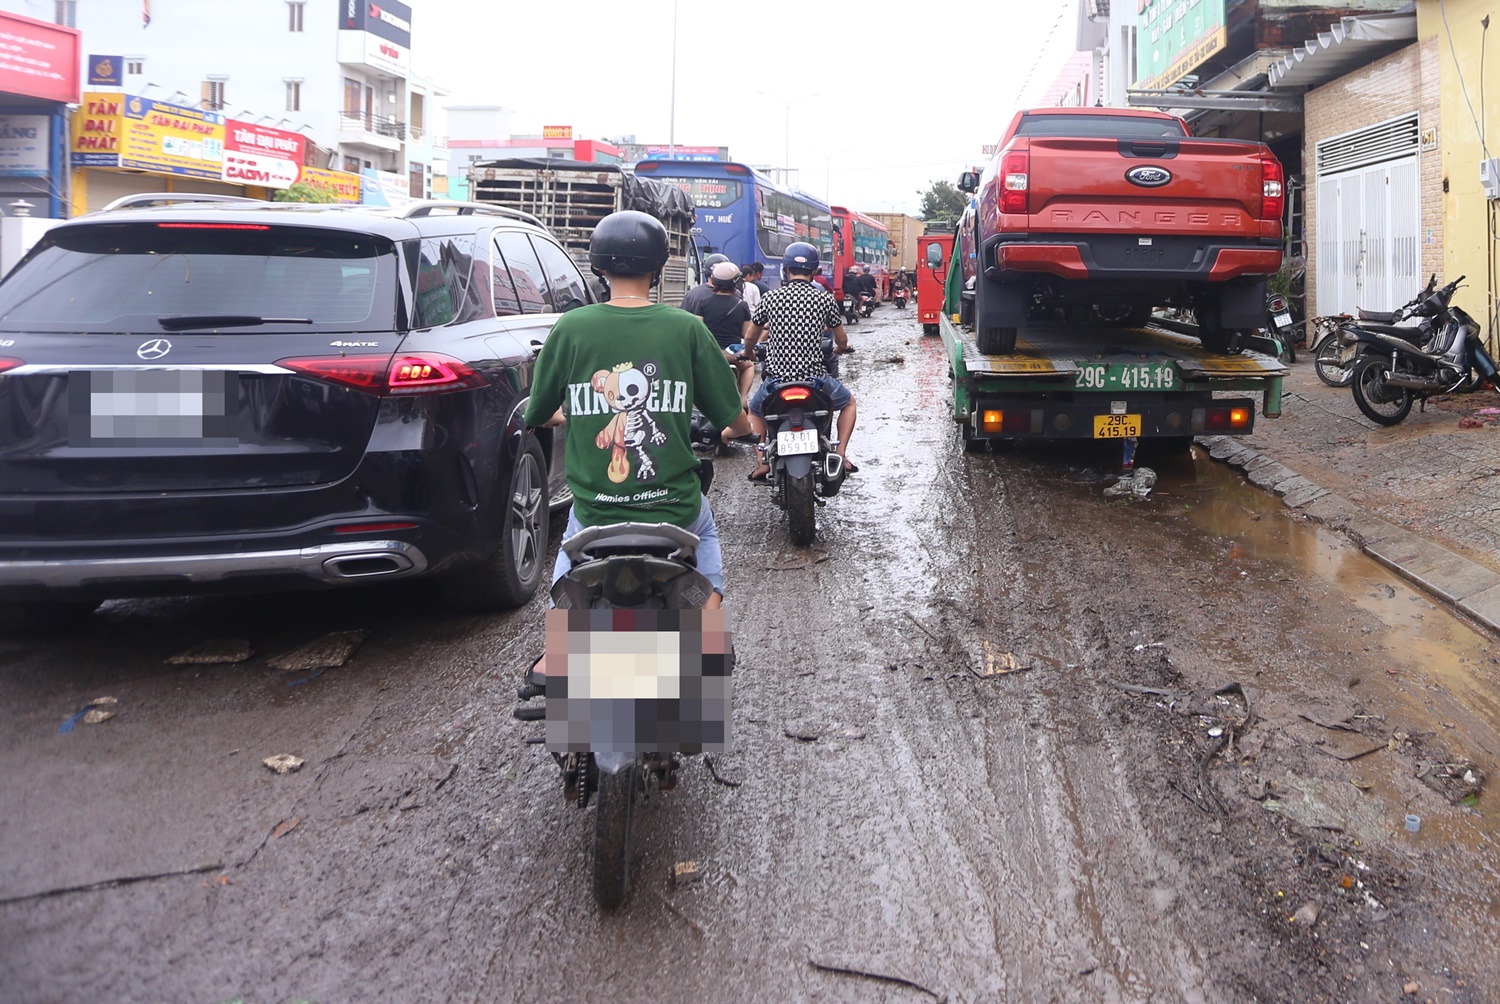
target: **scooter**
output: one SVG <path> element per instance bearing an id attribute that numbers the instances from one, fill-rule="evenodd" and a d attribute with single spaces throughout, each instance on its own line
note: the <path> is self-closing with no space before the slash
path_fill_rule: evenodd
<path id="1" fill-rule="evenodd" d="M 1391 335 L 1421 346 L 1433 337 L 1436 329 L 1432 318 L 1420 318 L 1415 327 L 1405 323 L 1416 317 L 1415 309 L 1436 291 L 1436 276 L 1434 272 L 1426 287 L 1411 300 L 1389 313 L 1357 308 L 1357 319 L 1345 314 L 1317 320 L 1334 323 L 1333 328 L 1317 340 L 1314 350 L 1316 375 L 1326 385 L 1340 387 L 1349 385 L 1361 349 L 1357 330 L 1375 331 Z"/>
<path id="2" fill-rule="evenodd" d="M 908 291 L 906 287 L 902 286 L 897 286 L 892 288 L 892 300 L 898 309 L 904 309 L 908 301 Z"/>
<path id="3" fill-rule="evenodd" d="M 1433 318 L 1439 324 L 1438 335 L 1422 349 L 1401 338 L 1384 332 L 1362 331 L 1359 336 L 1362 357 L 1356 364 L 1351 382 L 1355 402 L 1364 415 L 1380 425 L 1399 425 L 1409 414 L 1414 400 L 1424 402 L 1430 395 L 1472 392 L 1487 383 L 1498 390 L 1496 364 L 1482 344 L 1480 324 L 1462 310 L 1448 302 L 1459 283 L 1459 279 L 1430 295 L 1417 309 L 1421 315 Z"/>
<path id="4" fill-rule="evenodd" d="M 816 509 L 824 505 L 824 499 L 836 495 L 842 486 L 845 475 L 843 459 L 836 451 L 839 441 L 832 436 L 834 410 L 830 399 L 812 383 L 788 381 L 776 384 L 767 398 L 763 410 L 769 441 L 760 447 L 772 472 L 773 502 L 788 515 L 789 534 L 793 543 L 799 546 L 812 545 L 816 535 Z"/>
<path id="5" fill-rule="evenodd" d="M 847 324 L 857 324 L 860 318 L 858 306 L 855 297 L 851 293 L 845 292 L 843 296 L 842 305 L 843 316 Z"/>
<path id="6" fill-rule="evenodd" d="M 878 303 L 875 296 L 869 293 L 860 293 L 858 299 L 858 310 L 861 317 L 867 318 L 871 317 Z"/>
<path id="7" fill-rule="evenodd" d="M 1283 347 L 1287 362 L 1296 362 L 1296 357 L 1293 342 L 1293 330 L 1294 326 L 1289 303 L 1282 294 L 1268 292 L 1266 300 L 1267 316 L 1266 329 Z"/>
<path id="8" fill-rule="evenodd" d="M 592 887 L 595 900 L 604 909 L 617 909 L 628 897 L 635 802 L 676 787 L 682 756 L 728 749 L 734 652 L 720 611 L 703 610 L 713 588 L 695 566 L 698 536 L 671 524 L 627 523 L 585 528 L 562 545 L 573 566 L 551 589 L 555 608 L 547 612 L 547 650 L 541 663 L 544 680 L 533 678 L 516 692 L 523 702 L 545 695 L 545 707 L 522 704 L 513 714 L 524 721 L 546 720 L 545 744 L 562 771 L 564 798 L 581 809 L 595 804 Z M 644 657 L 642 652 L 676 651 L 677 660 Z M 610 612 L 619 609 L 635 612 L 626 619 Z"/>

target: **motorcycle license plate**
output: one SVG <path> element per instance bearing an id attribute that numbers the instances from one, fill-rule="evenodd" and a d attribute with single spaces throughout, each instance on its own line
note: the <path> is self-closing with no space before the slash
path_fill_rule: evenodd
<path id="1" fill-rule="evenodd" d="M 788 430 L 779 432 L 777 436 L 777 453 L 781 456 L 803 455 L 816 453 L 818 449 L 818 437 L 815 429 L 796 431 Z"/>
<path id="2" fill-rule="evenodd" d="M 1142 420 L 1140 414 L 1126 414 L 1124 415 L 1099 415 L 1094 417 L 1094 438 L 1129 438 L 1141 436 Z"/>
<path id="3" fill-rule="evenodd" d="M 1279 328 L 1289 328 L 1292 324 L 1292 319 L 1290 315 L 1286 313 L 1283 313 L 1274 315 L 1275 322 Z"/>

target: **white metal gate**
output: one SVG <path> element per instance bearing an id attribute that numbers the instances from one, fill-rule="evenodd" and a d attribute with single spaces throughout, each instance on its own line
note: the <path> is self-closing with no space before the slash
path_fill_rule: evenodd
<path id="1" fill-rule="evenodd" d="M 1358 307 L 1387 311 L 1408 300 L 1420 287 L 1420 207 L 1417 114 L 1412 114 L 1318 143 L 1317 256 L 1316 312 L 1322 314 L 1353 312 Z"/>

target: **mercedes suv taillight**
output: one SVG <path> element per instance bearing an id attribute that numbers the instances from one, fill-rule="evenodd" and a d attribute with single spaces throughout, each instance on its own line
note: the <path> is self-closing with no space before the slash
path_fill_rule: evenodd
<path id="1" fill-rule="evenodd" d="M 417 354 L 399 354 L 393 359 L 377 356 L 291 358 L 279 360 L 276 364 L 303 375 L 381 396 L 437 393 L 469 389 L 484 385 L 483 375 L 462 361 L 440 353 L 424 352 Z"/>

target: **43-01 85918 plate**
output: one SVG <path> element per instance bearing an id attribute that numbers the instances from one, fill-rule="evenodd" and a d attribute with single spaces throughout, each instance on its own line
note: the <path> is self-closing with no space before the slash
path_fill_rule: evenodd
<path id="1" fill-rule="evenodd" d="M 784 430 L 777 433 L 777 451 L 780 456 L 802 455 L 816 453 L 818 449 L 818 434 L 816 429 L 799 430 Z"/>

